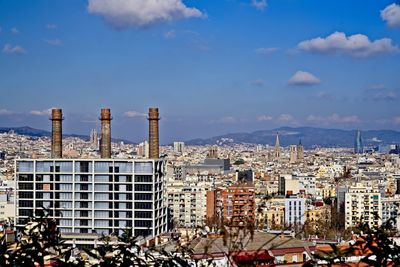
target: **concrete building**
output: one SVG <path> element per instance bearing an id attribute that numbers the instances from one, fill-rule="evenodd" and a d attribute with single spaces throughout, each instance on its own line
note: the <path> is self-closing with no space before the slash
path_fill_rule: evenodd
<path id="1" fill-rule="evenodd" d="M 281 150 L 279 137 L 279 133 L 276 134 L 276 139 L 274 151 L 274 156 L 275 160 L 279 160 L 281 157 Z"/>
<path id="2" fill-rule="evenodd" d="M 374 190 L 358 184 L 357 185 L 349 188 L 347 193 L 345 193 L 345 228 L 353 227 L 357 227 L 358 224 L 362 222 L 363 223 L 369 224 L 370 227 L 377 226 L 381 224 L 382 212 L 381 200 L 381 196 L 378 190 Z"/>
<path id="3" fill-rule="evenodd" d="M 150 159 L 144 160 L 122 159 L 111 159 L 111 110 L 103 107 L 100 118 L 101 122 L 100 159 L 62 159 L 62 122 L 63 118 L 61 109 L 52 109 L 52 132 L 51 153 L 52 159 L 15 159 L 15 176 L 16 190 L 15 205 L 16 215 L 15 224 L 20 230 L 26 223 L 28 218 L 34 215 L 39 210 L 45 208 L 49 211 L 48 216 L 56 221 L 57 226 L 63 236 L 76 244 L 85 245 L 93 245 L 102 233 L 106 235 L 114 233 L 121 235 L 125 229 L 132 229 L 133 236 L 142 236 L 148 238 L 153 238 L 167 231 L 167 209 L 165 203 L 165 178 L 166 172 L 165 161 L 159 159 L 159 137 L 158 126 L 159 116 L 157 108 L 149 108 L 149 153 Z"/>
<path id="4" fill-rule="evenodd" d="M 297 162 L 298 158 L 297 158 L 298 156 L 297 145 L 291 145 L 290 148 L 290 163 L 292 163 L 292 164 Z"/>
<path id="5" fill-rule="evenodd" d="M 7 192 L 0 194 L 0 222 L 5 221 L 9 220 L 7 219 L 12 219 L 12 221 L 15 217 L 15 204 L 12 195 Z"/>
<path id="6" fill-rule="evenodd" d="M 107 235 L 115 232 L 122 234 L 123 229 L 133 227 L 134 235 L 147 236 L 157 236 L 167 230 L 167 223 L 166 208 L 164 204 L 164 177 L 165 169 L 163 160 L 152 160 L 75 159 L 21 159 L 16 161 L 15 180 L 17 184 L 16 193 L 16 227 L 23 227 L 28 217 L 33 215 L 34 211 L 43 207 L 48 208 L 50 212 L 50 217 L 56 219 L 61 234 L 87 234 L 94 233 Z"/>
<path id="7" fill-rule="evenodd" d="M 183 142 L 173 142 L 174 152 L 178 154 L 182 154 L 184 153 L 185 143 Z"/>
<path id="8" fill-rule="evenodd" d="M 395 226 L 399 232 L 400 230 L 400 212 L 399 214 L 400 208 L 400 199 L 398 198 L 383 198 L 381 199 L 382 209 L 382 223 L 384 223 L 391 219 L 394 220 Z"/>
<path id="9" fill-rule="evenodd" d="M 286 198 L 285 201 L 285 225 L 294 225 L 298 224 L 303 225 L 305 221 L 305 209 L 306 211 L 305 203 L 305 199 L 301 198 Z"/>
<path id="10" fill-rule="evenodd" d="M 279 178 L 279 188 L 278 190 L 280 194 L 285 195 L 297 195 L 300 191 L 300 184 L 298 179 L 293 179 L 293 176 L 291 175 L 281 175 Z"/>
<path id="11" fill-rule="evenodd" d="M 143 142 L 139 144 L 138 143 L 137 150 L 137 155 L 144 158 L 149 158 L 149 145 L 147 141 L 145 141 Z"/>
<path id="12" fill-rule="evenodd" d="M 238 184 L 233 186 L 229 187 L 221 192 L 222 210 L 223 221 L 227 224 L 231 226 L 245 226 L 254 223 L 255 217 L 255 195 L 254 186 L 251 184 Z"/>
<path id="13" fill-rule="evenodd" d="M 167 204 L 173 218 L 177 224 L 181 227 L 190 227 L 203 226 L 206 219 L 207 213 L 207 194 L 209 189 L 206 184 L 199 184 L 191 186 L 189 185 L 179 184 L 175 184 L 177 183 L 168 185 L 167 190 Z"/>
<path id="14" fill-rule="evenodd" d="M 93 149 L 97 150 L 99 146 L 99 139 L 98 134 L 96 130 L 97 129 L 92 129 L 90 133 L 90 144 Z"/>
<path id="15" fill-rule="evenodd" d="M 298 146 L 297 144 L 297 161 L 299 162 L 303 162 L 304 160 L 304 145 L 303 147 L 302 143 L 300 139 Z"/>

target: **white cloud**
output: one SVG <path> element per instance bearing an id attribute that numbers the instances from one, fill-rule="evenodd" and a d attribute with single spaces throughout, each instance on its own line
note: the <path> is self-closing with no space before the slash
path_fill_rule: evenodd
<path id="1" fill-rule="evenodd" d="M 329 124 L 333 123 L 338 124 L 343 124 L 360 123 L 360 119 L 355 115 L 345 116 L 341 116 L 336 113 L 333 113 L 333 114 L 327 117 L 325 117 L 317 115 L 310 115 L 307 117 L 307 121 L 312 122 L 314 122 L 324 124 Z"/>
<path id="2" fill-rule="evenodd" d="M 2 51 L 6 54 L 18 54 L 20 55 L 25 54 L 27 53 L 25 49 L 22 47 L 18 45 L 13 46 L 10 44 L 5 44 Z"/>
<path id="3" fill-rule="evenodd" d="M 261 87 L 265 86 L 265 81 L 261 79 L 258 79 L 253 81 L 250 83 L 254 86 Z"/>
<path id="4" fill-rule="evenodd" d="M 295 121 L 294 117 L 290 114 L 281 114 L 280 116 L 279 114 L 278 121 L 282 122 L 286 122 L 286 123 Z"/>
<path id="5" fill-rule="evenodd" d="M 393 3 L 381 11 L 381 18 L 385 21 L 387 22 L 388 26 L 393 27 L 400 27 L 400 5 Z"/>
<path id="6" fill-rule="evenodd" d="M 308 72 L 302 71 L 298 71 L 290 78 L 288 83 L 291 85 L 297 85 L 302 86 L 319 84 L 320 83 L 320 79 Z"/>
<path id="7" fill-rule="evenodd" d="M 164 37 L 168 39 L 172 39 L 176 37 L 176 32 L 175 30 L 171 30 L 169 31 L 168 31 L 164 33 Z"/>
<path id="8" fill-rule="evenodd" d="M 7 109 L 0 109 L 0 116 L 5 116 L 15 114 L 14 112 Z"/>
<path id="9" fill-rule="evenodd" d="M 261 115 L 257 117 L 257 121 L 261 122 L 268 121 L 274 120 L 273 119 L 273 117 L 268 115 Z"/>
<path id="10" fill-rule="evenodd" d="M 44 41 L 48 44 L 54 46 L 62 46 L 63 44 L 63 42 L 59 39 L 45 39 Z"/>
<path id="11" fill-rule="evenodd" d="M 367 57 L 382 54 L 392 53 L 400 51 L 399 47 L 393 44 L 392 40 L 388 38 L 384 38 L 373 41 L 370 41 L 366 35 L 358 34 L 353 35 L 349 36 L 342 32 L 336 32 L 325 38 L 318 37 L 313 39 L 300 42 L 297 47 L 300 49 L 305 51 L 318 53 L 327 54 L 341 53 L 356 57 Z"/>
<path id="12" fill-rule="evenodd" d="M 186 6 L 181 0 L 88 0 L 88 9 L 89 13 L 97 14 L 103 17 L 108 22 L 118 28 L 123 28 L 131 26 L 138 27 L 143 27 L 152 25 L 158 23 L 179 19 L 199 17 L 204 17 L 205 15 L 198 9 Z"/>
<path id="13" fill-rule="evenodd" d="M 267 6 L 267 1 L 265 0 L 252 0 L 252 6 L 259 10 L 264 10 Z"/>
<path id="14" fill-rule="evenodd" d="M 58 26 L 55 24 L 46 24 L 46 28 L 50 30 L 57 29 Z"/>
<path id="15" fill-rule="evenodd" d="M 38 116 L 50 116 L 52 111 L 51 112 L 52 108 L 49 109 L 46 109 L 41 111 L 37 110 L 33 110 L 29 112 L 31 115 Z"/>
<path id="16" fill-rule="evenodd" d="M 124 113 L 123 116 L 129 118 L 142 118 L 147 116 L 147 114 L 136 111 L 128 111 Z"/>
<path id="17" fill-rule="evenodd" d="M 278 49 L 279 51 L 279 48 L 273 47 L 266 47 L 264 48 L 259 48 L 255 49 L 255 52 L 258 54 L 269 54 L 277 51 Z"/>
<path id="18" fill-rule="evenodd" d="M 398 99 L 398 95 L 393 91 L 385 91 L 383 92 L 379 92 L 373 93 L 373 94 L 369 96 L 372 100 L 377 101 L 393 101 Z"/>
<path id="19" fill-rule="evenodd" d="M 16 27 L 12 27 L 11 30 L 12 33 L 14 34 L 18 34 L 19 32 L 19 31 Z"/>

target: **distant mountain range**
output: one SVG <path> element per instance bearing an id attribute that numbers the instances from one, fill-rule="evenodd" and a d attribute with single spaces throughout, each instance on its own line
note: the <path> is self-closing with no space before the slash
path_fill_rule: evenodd
<path id="1" fill-rule="evenodd" d="M 281 146 L 286 146 L 294 144 L 298 144 L 300 140 L 306 148 L 317 147 L 347 147 L 352 148 L 354 145 L 356 130 L 346 130 L 304 127 L 295 128 L 291 127 L 283 127 L 270 130 L 262 130 L 249 133 L 232 133 L 204 139 L 195 139 L 184 142 L 189 145 L 202 145 L 225 144 L 239 144 L 243 143 L 258 144 L 264 144 L 275 145 L 276 133 L 279 132 Z M 366 146 L 382 144 L 400 144 L 400 132 L 391 130 L 370 130 L 368 131 L 362 131 L 362 135 L 363 141 Z M 22 127 L 0 127 L 0 133 L 13 131 L 18 134 L 34 137 L 43 137 L 52 135 L 49 131 L 37 129 L 26 126 Z M 64 134 L 64 137 L 76 137 L 85 140 L 89 140 L 89 136 L 85 135 L 69 134 Z M 131 145 L 134 142 L 124 139 L 111 139 L 115 142 L 123 142 Z"/>
<path id="2" fill-rule="evenodd" d="M 32 128 L 28 126 L 25 126 L 21 127 L 0 127 L 0 133 L 6 133 L 12 131 L 13 131 L 18 134 L 33 137 L 49 137 L 51 136 L 51 132 L 44 130 Z M 88 135 L 68 134 L 63 134 L 64 137 L 74 137 L 82 139 L 87 141 L 89 140 L 89 136 Z M 113 138 L 112 141 L 115 142 L 123 142 L 127 144 L 132 144 L 133 142 L 128 140 L 122 139 L 117 139 Z"/>
<path id="3" fill-rule="evenodd" d="M 232 133 L 204 139 L 195 139 L 187 141 L 186 143 L 192 145 L 209 145 L 216 144 L 239 143 L 266 144 L 275 145 L 276 133 L 279 132 L 281 146 L 286 146 L 294 144 L 298 144 L 300 140 L 305 147 L 308 148 L 319 146 L 320 147 L 354 147 L 356 130 L 348 130 L 330 129 L 307 127 L 291 128 L 293 127 L 283 127 L 270 130 L 262 130 L 249 133 Z M 389 130 L 370 130 L 368 131 L 362 131 L 362 136 L 364 145 L 393 144 L 400 144 L 400 132 Z"/>

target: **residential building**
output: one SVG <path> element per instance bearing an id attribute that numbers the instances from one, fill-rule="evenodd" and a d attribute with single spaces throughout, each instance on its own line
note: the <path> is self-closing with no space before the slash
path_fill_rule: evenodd
<path id="1" fill-rule="evenodd" d="M 286 198 L 285 201 L 285 225 L 299 225 L 297 224 L 303 225 L 305 221 L 305 212 L 306 208 L 305 204 L 305 200 L 306 199 L 302 198 L 290 197 L 292 198 Z"/>
<path id="2" fill-rule="evenodd" d="M 254 223 L 255 217 L 255 195 L 254 186 L 251 184 L 242 183 L 231 186 L 221 192 L 222 209 L 222 213 L 223 219 L 225 223 L 231 226 L 245 226 Z"/>
<path id="3" fill-rule="evenodd" d="M 349 187 L 348 191 L 345 195 L 345 228 L 356 227 L 360 223 L 366 223 L 371 227 L 380 225 L 382 216 L 381 196 L 378 190 L 371 189 L 359 184 L 355 186 Z"/>

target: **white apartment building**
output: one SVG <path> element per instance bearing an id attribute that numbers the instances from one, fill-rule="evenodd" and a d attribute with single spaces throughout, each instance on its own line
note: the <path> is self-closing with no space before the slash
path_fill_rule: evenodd
<path id="1" fill-rule="evenodd" d="M 391 219 L 393 219 L 395 223 L 395 226 L 399 232 L 400 230 L 400 212 L 399 214 L 400 208 L 400 198 L 383 198 L 381 199 L 382 207 L 382 223 L 384 223 Z"/>
<path id="2" fill-rule="evenodd" d="M 83 235 L 93 235 L 117 233 L 121 234 L 124 229 L 132 227 L 134 236 L 154 237 L 167 231 L 167 211 L 164 202 L 164 186 L 165 162 L 160 160 L 81 159 L 17 159 L 15 172 L 16 190 L 15 204 L 16 210 L 16 227 L 23 227 L 28 217 L 33 215 L 35 211 L 44 207 L 49 209 L 50 217 L 55 219 L 61 233 L 68 238 L 68 234 L 76 236 Z"/>
<path id="3" fill-rule="evenodd" d="M 184 153 L 185 143 L 183 142 L 173 142 L 174 152 L 179 154 L 183 154 Z"/>
<path id="4" fill-rule="evenodd" d="M 305 211 L 306 207 L 304 198 L 285 198 L 285 225 L 290 225 L 299 224 L 303 225 L 305 222 Z"/>
<path id="5" fill-rule="evenodd" d="M 378 190 L 374 190 L 358 184 L 357 185 L 349 188 L 347 193 L 345 193 L 345 228 L 353 227 L 357 227 L 358 223 L 367 223 L 371 227 L 380 225 L 382 216 L 381 196 Z"/>
<path id="6" fill-rule="evenodd" d="M 15 206 L 12 194 L 2 193 L 0 195 L 0 222 L 4 221 L 8 221 L 9 218 L 14 219 L 15 217 Z"/>
<path id="7" fill-rule="evenodd" d="M 184 227 L 193 227 L 200 226 L 204 225 L 206 217 L 207 211 L 207 192 L 210 186 L 205 183 L 199 183 L 195 184 L 183 183 L 175 184 L 177 183 L 172 183 L 167 186 L 167 204 L 170 211 L 172 215 L 173 219 L 179 226 Z"/>

